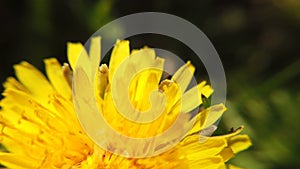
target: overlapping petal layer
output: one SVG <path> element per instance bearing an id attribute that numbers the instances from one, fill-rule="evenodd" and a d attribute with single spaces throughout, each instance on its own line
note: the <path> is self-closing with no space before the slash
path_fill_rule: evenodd
<path id="1" fill-rule="evenodd" d="M 117 41 L 112 53 L 109 68 L 105 65 L 100 66 L 96 76 L 95 93 L 99 108 L 107 121 L 113 128 L 129 136 L 136 137 L 150 137 L 163 132 L 170 127 L 180 112 L 184 113 L 195 122 L 193 126 L 180 143 L 168 151 L 157 156 L 146 158 L 128 158 L 116 155 L 106 151 L 97 146 L 86 134 L 79 123 L 72 103 L 71 80 L 72 72 L 68 65 L 61 66 L 55 58 L 45 59 L 45 65 L 47 77 L 27 62 L 22 62 L 15 66 L 16 79 L 10 76 L 4 84 L 5 90 L 3 94 L 4 98 L 1 102 L 0 123 L 1 131 L 0 135 L 1 143 L 7 150 L 0 152 L 0 163 L 8 168 L 21 169 L 47 168 L 52 169 L 60 168 L 105 169 L 109 168 L 128 169 L 169 169 L 191 169 L 206 168 L 210 169 L 227 167 L 225 163 L 237 153 L 249 147 L 251 143 L 247 135 L 239 135 L 241 128 L 232 133 L 226 135 L 209 137 L 204 134 L 198 134 L 213 126 L 226 109 L 222 104 L 212 106 L 199 112 L 194 118 L 188 113 L 203 104 L 202 97 L 209 97 L 213 91 L 210 86 L 203 82 L 192 88 L 187 90 L 188 85 L 192 77 L 195 68 L 188 62 L 179 69 L 170 80 L 161 80 L 162 70 L 151 69 L 140 72 L 131 79 L 128 93 L 131 105 L 142 111 L 147 110 L 152 106 L 149 102 L 149 97 L 153 90 L 159 90 L 166 98 L 166 106 L 160 117 L 151 123 L 137 124 L 124 118 L 118 111 L 115 106 L 112 95 L 111 84 L 113 75 L 118 73 L 117 69 L 127 57 L 135 57 L 134 61 L 127 66 L 123 76 L 126 81 L 126 73 L 134 71 L 133 67 L 152 62 L 163 63 L 163 60 L 155 56 L 153 49 L 145 48 L 132 52 L 136 56 L 130 55 L 129 41 Z M 80 43 L 68 43 L 68 57 L 71 68 L 75 68 L 79 54 L 83 52 L 85 58 L 89 56 Z M 149 55 L 149 61 L 139 60 L 139 55 Z M 99 55 L 98 51 L 90 50 L 89 55 Z M 157 100 L 151 104 L 161 104 Z"/>

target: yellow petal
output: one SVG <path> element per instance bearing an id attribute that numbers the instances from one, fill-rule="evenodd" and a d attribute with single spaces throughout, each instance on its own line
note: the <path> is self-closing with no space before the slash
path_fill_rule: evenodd
<path id="1" fill-rule="evenodd" d="M 237 135 L 243 131 L 244 127 L 245 126 L 241 126 L 235 130 L 234 131 L 227 134 L 222 135 L 218 136 L 214 136 L 217 137 L 223 137 L 227 139 L 231 138 L 232 137 Z"/>
<path id="2" fill-rule="evenodd" d="M 98 36 L 96 37 L 91 38 L 91 40 L 89 52 L 90 67 L 94 69 L 93 72 L 96 72 L 95 68 L 98 68 L 100 63 L 101 57 L 101 37 Z"/>
<path id="3" fill-rule="evenodd" d="M 49 58 L 51 59 L 46 59 L 44 60 L 46 68 L 46 72 L 49 79 L 55 90 L 63 96 L 68 99 L 71 99 L 71 89 L 69 85 L 64 76 L 62 67 L 58 61 L 54 58 Z"/>
<path id="4" fill-rule="evenodd" d="M 6 89 L 11 88 L 22 91 L 27 92 L 29 91 L 19 82 L 13 77 L 9 77 L 9 79 L 8 77 L 4 84 L 4 88 Z"/>
<path id="5" fill-rule="evenodd" d="M 179 86 L 181 91 L 184 92 L 188 86 L 193 76 L 195 69 L 195 67 L 188 61 L 187 63 L 177 70 L 171 80 L 175 81 Z"/>
<path id="6" fill-rule="evenodd" d="M 237 135 L 230 138 L 229 137 L 228 143 L 230 147 L 233 151 L 235 154 L 248 148 L 252 145 L 251 141 L 248 135 L 244 134 L 242 135 Z"/>
<path id="7" fill-rule="evenodd" d="M 202 99 L 202 95 L 206 96 L 204 97 L 209 97 L 212 93 L 213 92 L 212 88 L 208 85 L 207 86 L 205 81 L 204 81 L 195 86 L 183 94 L 182 101 L 182 112 L 187 113 L 191 111 L 203 103 Z"/>
<path id="8" fill-rule="evenodd" d="M 169 112 L 171 118 L 171 115 L 176 118 L 177 114 L 182 112 L 180 109 L 181 104 L 180 99 L 182 96 L 182 94 L 178 85 L 178 84 L 170 80 L 166 79 L 167 80 L 162 81 L 159 87 L 163 92 L 165 94 L 167 103 L 166 104 L 166 111 Z M 162 103 L 157 103 L 160 104 Z"/>
<path id="9" fill-rule="evenodd" d="M 216 122 L 223 114 L 226 110 L 226 108 L 223 104 L 219 104 L 217 105 L 212 106 L 208 108 L 207 108 L 204 114 L 205 114 L 206 118 L 205 122 L 201 124 L 201 127 L 204 129 L 210 126 Z M 201 115 L 201 112 L 200 113 Z"/>
<path id="10" fill-rule="evenodd" d="M 145 48 L 136 52 L 130 56 L 127 67 L 126 67 L 123 78 L 128 80 L 126 81 L 131 81 L 129 87 L 130 97 L 136 109 L 143 112 L 150 108 L 151 106 L 149 101 L 151 93 L 158 90 L 158 85 L 161 78 L 164 63 L 163 59 L 156 57 L 154 49 Z M 153 107 L 156 104 L 152 103 Z M 126 90 L 127 88 L 123 89 Z"/>
<path id="11" fill-rule="evenodd" d="M 47 102 L 48 95 L 49 95 L 54 92 L 54 90 L 44 75 L 38 70 L 30 64 L 26 62 L 21 62 L 21 63 L 14 66 L 17 78 L 29 91 L 34 97 L 44 103 Z"/>
<path id="12" fill-rule="evenodd" d="M 207 137 L 205 141 L 203 142 L 199 142 L 200 138 L 200 135 L 198 134 L 193 134 L 195 135 L 188 136 L 179 144 L 183 146 L 182 148 L 186 153 L 186 157 L 190 160 L 198 160 L 200 159 L 212 157 L 216 155 L 221 152 L 223 148 L 225 148 L 227 145 L 226 139 L 222 138 L 211 137 Z"/>
<path id="13" fill-rule="evenodd" d="M 213 91 L 214 90 L 210 87 L 212 86 L 206 85 L 201 89 L 200 88 L 200 93 L 206 97 L 207 98 L 212 95 Z"/>
<path id="14" fill-rule="evenodd" d="M 214 124 L 222 115 L 226 110 L 226 108 L 223 104 L 219 104 L 208 108 L 201 112 L 197 114 L 194 118 L 195 120 L 193 128 L 189 131 L 188 135 L 194 133 L 199 132 L 204 129 Z"/>
<path id="15" fill-rule="evenodd" d="M 80 43 L 73 43 L 69 42 L 67 45 L 67 50 L 68 62 L 69 62 L 72 69 L 74 70 L 79 56 L 84 49 L 83 45 Z"/>
<path id="16" fill-rule="evenodd" d="M 6 148 L 10 153 L 14 153 L 22 155 L 25 155 L 39 159 L 41 159 L 45 154 L 44 152 L 45 148 L 36 142 L 35 144 L 31 144 L 34 142 L 33 139 L 38 136 L 30 133 L 26 133 L 26 131 L 18 130 L 22 127 L 24 127 L 24 125 L 23 125 L 19 127 L 16 127 L 16 129 L 12 129 L 11 127 L 5 127 L 3 133 L 1 144 L 6 147 Z M 35 128 L 30 128 L 33 130 L 38 130 Z"/>
<path id="17" fill-rule="evenodd" d="M 115 72 L 118 67 L 130 54 L 129 41 L 124 41 L 126 40 L 120 41 L 118 40 L 116 43 L 111 55 L 109 66 L 109 81 L 112 82 L 112 79 Z"/>
<path id="18" fill-rule="evenodd" d="M 53 107 L 51 103 L 52 101 L 49 96 L 49 99 L 47 103 L 47 108 L 43 106 L 38 102 L 34 100 L 27 94 L 26 93 L 10 89 L 11 90 L 6 90 L 4 94 L 5 95 L 5 99 L 1 101 L 1 106 L 5 106 L 4 110 L 9 112 L 4 116 L 10 116 L 9 111 L 15 112 L 15 113 L 19 114 L 19 119 L 14 119 L 14 123 L 18 124 L 20 118 L 33 122 L 38 125 L 52 125 L 50 126 L 59 130 L 67 130 L 67 128 L 61 126 L 65 123 L 64 120 L 69 115 L 67 112 L 60 112 L 56 111 L 54 105 Z M 67 116 L 64 116 L 65 113 L 67 113 Z M 47 124 L 44 123 L 46 122 Z"/>
<path id="19" fill-rule="evenodd" d="M 19 155 L 10 153 L 6 153 L 0 152 L 0 163 L 4 165 L 9 168 L 18 169 L 31 169 L 39 167 L 41 161 L 37 160 L 34 160 L 30 158 L 28 158 L 28 156 Z"/>
<path id="20" fill-rule="evenodd" d="M 98 70 L 98 76 L 96 80 L 97 84 L 96 90 L 97 90 L 98 95 L 102 100 L 104 97 L 105 91 L 109 82 L 108 81 L 108 76 L 109 70 L 106 64 L 104 64 L 100 66 Z"/>
<path id="21" fill-rule="evenodd" d="M 234 153 L 231 148 L 227 147 L 228 148 L 224 148 L 220 154 L 225 162 L 226 162 L 230 159 L 234 157 Z"/>
<path id="22" fill-rule="evenodd" d="M 224 165 L 224 163 L 222 157 L 218 156 L 214 156 L 216 157 L 210 157 L 195 161 L 191 161 L 189 165 L 189 168 L 192 169 L 218 169 L 223 167 Z"/>

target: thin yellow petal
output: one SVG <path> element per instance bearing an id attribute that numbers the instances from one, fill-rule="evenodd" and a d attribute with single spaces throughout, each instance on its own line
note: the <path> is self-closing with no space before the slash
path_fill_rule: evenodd
<path id="1" fill-rule="evenodd" d="M 189 131 L 188 135 L 197 132 L 199 132 L 204 129 L 214 124 L 222 115 L 226 110 L 226 108 L 223 104 L 219 104 L 208 108 L 201 112 L 197 114 L 194 118 L 195 120 L 193 128 Z"/>
<path id="2" fill-rule="evenodd" d="M 41 161 L 36 160 L 29 158 L 26 156 L 16 155 L 18 154 L 4 153 L 0 152 L 0 163 L 4 165 L 9 168 L 18 169 L 31 169 L 39 167 Z"/>
<path id="3" fill-rule="evenodd" d="M 72 88 L 72 82 L 73 72 L 72 72 L 70 67 L 69 64 L 65 63 L 64 63 L 62 67 L 62 72 L 65 80 L 70 88 Z"/>
<path id="4" fill-rule="evenodd" d="M 200 135 L 198 134 L 193 134 L 195 135 L 188 136 L 179 144 L 183 146 L 182 149 L 187 153 L 186 157 L 190 160 L 197 160 L 205 158 L 212 157 L 223 151 L 221 150 L 227 146 L 227 143 L 225 139 L 223 138 L 209 137 L 208 136 L 204 142 L 200 142 Z"/>
<path id="5" fill-rule="evenodd" d="M 218 156 L 214 156 L 216 157 L 210 157 L 195 161 L 191 161 L 189 165 L 189 168 L 192 169 L 218 169 L 223 167 L 224 165 L 224 163 L 222 157 Z"/>
<path id="6" fill-rule="evenodd" d="M 28 90 L 19 82 L 13 77 L 9 77 L 9 79 L 8 77 L 4 84 L 4 88 L 6 89 L 11 88 L 26 92 L 28 92 Z"/>
<path id="7" fill-rule="evenodd" d="M 150 95 L 153 91 L 158 90 L 158 85 L 161 78 L 164 63 L 163 59 L 156 57 L 154 49 L 145 48 L 136 52 L 130 56 L 129 61 L 124 73 L 124 79 L 128 78 L 128 82 L 131 80 L 129 88 L 130 97 L 136 109 L 143 112 L 151 107 L 149 101 Z M 127 88 L 123 89 L 126 90 Z M 154 103 L 151 104 L 155 105 Z"/>
<path id="8" fill-rule="evenodd" d="M 38 70 L 30 64 L 26 62 L 21 62 L 21 63 L 14 66 L 17 78 L 30 92 L 35 98 L 40 100 L 42 102 L 47 102 L 48 95 L 54 92 L 54 90 L 44 75 Z"/>
<path id="9" fill-rule="evenodd" d="M 226 107 L 222 104 L 217 104 L 219 105 L 215 105 L 211 107 L 209 107 L 205 113 L 207 114 L 206 117 L 205 123 L 201 124 L 201 126 L 203 129 L 208 127 L 215 123 L 223 114 L 226 110 Z M 201 115 L 201 112 L 200 113 Z"/>
<path id="10" fill-rule="evenodd" d="M 228 143 L 231 148 L 235 154 L 248 148 L 252 145 L 251 141 L 248 135 L 244 134 L 242 135 L 237 135 L 230 138 L 229 137 Z"/>
<path id="11" fill-rule="evenodd" d="M 213 92 L 212 88 L 208 85 L 207 86 L 205 81 L 204 81 L 195 86 L 183 94 L 182 101 L 182 112 L 187 113 L 191 111 L 202 104 L 203 103 L 202 99 L 202 95 L 206 96 L 204 97 L 209 97 L 212 93 Z"/>
<path id="12" fill-rule="evenodd" d="M 171 80 L 175 81 L 179 86 L 181 91 L 184 92 L 188 86 L 193 76 L 195 69 L 195 67 L 188 61 L 187 63 L 177 70 Z"/>
<path id="13" fill-rule="evenodd" d="M 101 99 L 105 99 L 104 98 L 105 91 L 109 82 L 108 83 L 108 78 L 109 70 L 106 64 L 104 64 L 100 66 L 98 70 L 98 76 L 96 80 L 97 84 L 97 88 L 96 86 L 97 91 L 96 91 L 100 97 Z"/>
<path id="14" fill-rule="evenodd" d="M 75 68 L 76 64 L 80 65 L 84 70 L 87 74 L 88 76 L 92 76 L 92 73 L 96 71 L 95 68 L 97 68 L 100 61 L 101 47 L 100 49 L 101 41 L 100 43 L 101 39 L 99 36 L 91 38 L 91 42 L 89 52 L 89 56 L 84 46 L 80 43 L 68 43 L 67 45 L 68 51 L 67 56 L 68 54 L 68 60 L 70 64 L 72 69 L 75 70 Z"/>
<path id="15" fill-rule="evenodd" d="M 232 137 L 237 135 L 243 131 L 244 127 L 245 126 L 241 126 L 235 130 L 234 131 L 227 134 L 222 135 L 218 136 L 214 136 L 217 137 L 223 137 L 227 139 L 231 138 Z"/>
<path id="16" fill-rule="evenodd" d="M 232 158 L 234 157 L 234 153 L 231 148 L 227 147 L 228 148 L 224 148 L 220 154 L 225 162 L 226 162 Z"/>
<path id="17" fill-rule="evenodd" d="M 72 69 L 74 70 L 79 56 L 84 49 L 83 45 L 80 43 L 73 43 L 69 42 L 67 45 L 67 50 L 68 62 L 69 62 Z"/>
<path id="18" fill-rule="evenodd" d="M 109 66 L 110 71 L 109 72 L 109 81 L 112 82 L 112 79 L 115 72 L 118 67 L 130 54 L 129 41 L 124 41 L 126 40 L 119 41 L 119 39 L 116 43 L 111 55 Z"/>
<path id="19" fill-rule="evenodd" d="M 98 68 L 99 66 L 99 65 L 101 58 L 101 37 L 98 36 L 96 37 L 91 38 L 91 42 L 89 52 L 90 67 L 94 69 L 94 68 Z M 95 69 L 94 72 L 96 72 Z"/>
<path id="20" fill-rule="evenodd" d="M 46 72 L 49 79 L 55 90 L 63 96 L 68 99 L 71 99 L 71 89 L 69 85 L 64 76 L 63 70 L 62 67 L 58 61 L 54 58 L 49 58 L 51 59 L 46 59 L 44 60 L 46 68 Z"/>

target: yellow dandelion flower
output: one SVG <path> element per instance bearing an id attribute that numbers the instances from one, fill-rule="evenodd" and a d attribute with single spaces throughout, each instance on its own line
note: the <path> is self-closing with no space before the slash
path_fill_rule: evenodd
<path id="1" fill-rule="evenodd" d="M 1 130 L 0 134 L 1 142 L 4 148 L 0 153 L 0 164 L 8 168 L 17 169 L 128 169 L 204 169 L 235 168 L 231 165 L 227 166 L 226 162 L 239 152 L 248 148 L 251 144 L 249 137 L 243 134 L 238 134 L 242 131 L 242 127 L 226 135 L 207 137 L 213 132 L 206 129 L 214 130 L 214 124 L 227 108 L 221 104 L 212 106 L 206 109 L 202 109 L 197 115 L 193 117 L 195 123 L 185 136 L 173 148 L 154 156 L 142 158 L 134 158 L 122 156 L 106 150 L 97 145 L 87 134 L 78 120 L 73 103 L 72 88 L 72 72 L 75 68 L 80 53 L 85 51 L 81 43 L 68 43 L 68 57 L 70 65 L 66 64 L 62 66 L 55 58 L 45 59 L 45 68 L 47 77 L 26 61 L 14 66 L 17 78 L 9 77 L 4 84 L 5 89 L 1 103 L 0 122 Z M 178 100 L 182 100 L 182 110 L 190 117 L 189 112 L 202 104 L 202 98 L 194 98 L 199 95 L 209 97 L 213 91 L 210 86 L 203 82 L 180 95 L 180 90 L 185 91 L 191 79 L 186 72 L 194 72 L 194 66 L 189 62 L 182 66 L 170 80 L 166 79 L 161 81 L 162 71 L 155 69 L 145 70 L 130 80 L 129 92 L 129 98 L 132 105 L 141 111 L 148 110 L 151 105 L 149 101 L 151 91 L 156 90 L 167 98 L 165 103 L 166 107 L 160 116 L 150 123 L 138 124 L 124 118 L 118 111 L 113 101 L 112 83 L 114 75 L 122 77 L 118 69 L 123 61 L 133 53 L 140 55 L 149 55 L 152 61 L 162 64 L 164 60 L 155 56 L 154 50 L 147 48 L 130 51 L 128 41 L 117 41 L 112 53 L 109 68 L 105 65 L 101 65 L 97 72 L 95 88 L 95 94 L 98 106 L 106 120 L 112 128 L 128 136 L 134 137 L 145 138 L 162 133 L 175 121 L 179 113 L 177 106 Z M 135 65 L 142 65 L 147 63 L 140 59 L 135 59 Z M 88 55 L 94 55 L 98 53 L 91 48 Z M 126 69 L 123 73 L 135 73 L 133 69 Z M 122 99 L 122 93 L 119 93 L 118 99 Z"/>

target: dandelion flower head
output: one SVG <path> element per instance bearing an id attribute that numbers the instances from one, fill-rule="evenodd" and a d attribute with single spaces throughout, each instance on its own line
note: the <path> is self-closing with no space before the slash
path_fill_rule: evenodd
<path id="1" fill-rule="evenodd" d="M 95 46 L 100 46 L 100 38 L 94 38 L 89 53 L 85 51 L 84 46 L 80 43 L 68 43 L 68 56 L 69 64 L 60 64 L 56 58 L 49 58 L 44 60 L 46 76 L 29 63 L 24 61 L 14 66 L 16 77 L 9 77 L 4 84 L 3 98 L 0 103 L 1 107 L 0 114 L 0 141 L 4 148 L 0 153 L 0 164 L 8 168 L 17 169 L 142 169 L 210 169 L 239 168 L 227 163 L 237 153 L 248 148 L 251 144 L 249 137 L 245 134 L 240 134 L 243 127 L 224 135 L 214 136 L 209 136 L 215 129 L 214 123 L 222 116 L 226 109 L 224 105 L 220 104 L 205 108 L 203 106 L 203 98 L 209 98 L 214 91 L 206 82 L 202 82 L 188 90 L 187 88 L 196 68 L 189 62 L 184 65 L 169 79 L 162 79 L 162 69 L 151 69 L 140 72 L 130 80 L 125 75 L 135 71 L 134 67 L 142 66 L 148 63 L 154 63 L 163 67 L 163 59 L 156 56 L 153 49 L 145 48 L 130 51 L 129 42 L 125 40 L 117 41 L 113 49 L 109 65 L 103 64 L 97 68 L 95 79 L 94 93 L 98 108 L 107 122 L 115 130 L 129 137 L 147 138 L 164 132 L 174 123 L 179 113 L 184 113 L 184 117 L 192 119 L 194 123 L 178 144 L 166 151 L 154 156 L 142 158 L 134 158 L 118 155 L 97 145 L 84 130 L 77 117 L 72 94 L 72 78 L 80 53 L 83 52 L 91 57 L 100 53 Z M 153 100 L 149 101 L 152 91 L 157 91 L 165 96 L 165 108 L 158 118 L 151 123 L 137 124 L 123 117 L 118 111 L 113 99 L 120 99 L 128 94 L 130 102 L 135 108 L 141 111 L 145 111 L 151 108 L 151 103 L 156 103 L 158 107 L 160 102 Z M 112 91 L 112 83 L 114 75 L 131 82 L 127 91 L 117 94 L 117 98 L 114 98 Z M 133 60 L 124 65 L 124 71 L 117 71 L 124 60 L 129 58 Z M 196 115 L 192 116 L 190 112 L 198 107 L 202 107 Z M 114 144 L 107 145 L 110 150 L 114 150 Z M 138 57 L 147 55 L 148 61 Z M 148 148 L 147 152 L 154 151 Z"/>

